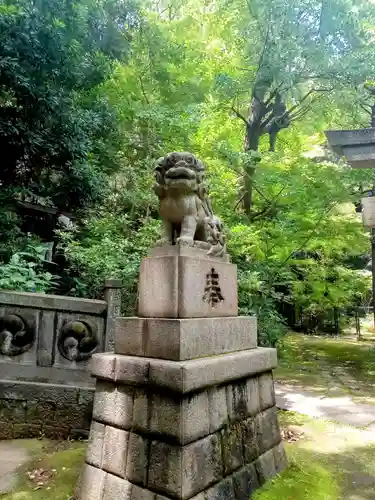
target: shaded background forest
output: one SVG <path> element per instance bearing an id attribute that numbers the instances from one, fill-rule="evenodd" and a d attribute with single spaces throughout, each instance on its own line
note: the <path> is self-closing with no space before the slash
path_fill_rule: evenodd
<path id="1" fill-rule="evenodd" d="M 135 313 L 138 265 L 159 232 L 157 200 L 152 191 L 154 161 L 172 150 L 191 150 L 206 163 L 213 208 L 226 224 L 231 258 L 238 265 L 241 314 L 258 314 L 262 343 L 274 344 L 288 326 L 310 330 L 324 327 L 334 311 L 371 304 L 369 235 L 362 226 L 360 198 L 373 187 L 373 172 L 352 170 L 327 149 L 324 129 L 369 127 L 374 104 L 375 58 L 375 5 L 372 1 L 330 0 L 170 0 L 151 1 L 141 0 L 0 0 L 0 143 L 2 154 L 0 174 L 0 287 L 14 290 L 48 292 L 96 298 L 101 297 L 105 278 L 114 277 L 124 280 L 124 314 Z"/>

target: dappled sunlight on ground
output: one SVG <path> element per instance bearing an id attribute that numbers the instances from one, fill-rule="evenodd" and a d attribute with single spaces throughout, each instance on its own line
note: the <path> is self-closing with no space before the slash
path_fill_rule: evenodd
<path id="1" fill-rule="evenodd" d="M 295 443 L 285 445 L 289 455 L 293 458 L 297 457 L 322 464 L 335 473 L 335 477 L 338 478 L 341 490 L 340 500 L 373 500 L 375 496 L 375 432 L 361 430 L 348 426 L 343 426 L 333 422 L 301 416 L 288 412 L 280 412 L 280 421 L 283 428 L 291 428 L 302 433 L 304 437 Z"/>
<path id="2" fill-rule="evenodd" d="M 279 366 L 275 372 L 275 378 L 279 383 L 303 387 L 306 391 L 332 397 L 352 396 L 356 401 L 375 404 L 375 343 L 368 340 L 357 341 L 354 337 L 343 337 L 335 338 L 323 336 L 311 336 L 293 333 L 286 336 L 278 347 L 279 359 Z"/>
<path id="3" fill-rule="evenodd" d="M 354 426 L 358 428 L 366 427 L 370 425 L 375 425 L 375 406 L 373 405 L 356 402 L 349 396 L 333 397 L 320 396 L 316 393 L 311 392 L 288 385 L 282 385 L 276 384 L 275 388 L 277 404 L 279 408 L 298 412 L 311 417 L 323 418 Z"/>

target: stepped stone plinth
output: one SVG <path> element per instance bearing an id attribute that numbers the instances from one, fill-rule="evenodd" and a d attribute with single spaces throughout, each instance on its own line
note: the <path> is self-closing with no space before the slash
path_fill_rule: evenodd
<path id="1" fill-rule="evenodd" d="M 224 245 L 208 247 L 178 242 L 153 249 L 141 263 L 139 294 L 139 317 L 116 319 L 115 352 L 95 355 L 92 360 L 92 374 L 97 380 L 92 423 L 84 467 L 77 490 L 77 499 L 84 500 L 248 500 L 256 489 L 285 468 L 286 460 L 278 424 L 272 372 L 277 363 L 275 349 L 257 347 L 256 318 L 238 316 L 236 266 L 229 263 Z"/>

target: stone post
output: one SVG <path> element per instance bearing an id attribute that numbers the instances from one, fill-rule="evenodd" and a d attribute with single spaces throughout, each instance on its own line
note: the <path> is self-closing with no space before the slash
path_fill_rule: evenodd
<path id="1" fill-rule="evenodd" d="M 105 283 L 104 298 L 107 303 L 107 315 L 105 328 L 105 340 L 104 351 L 109 352 L 114 351 L 114 347 L 115 327 L 116 318 L 120 316 L 121 310 L 121 290 L 123 285 L 121 280 L 113 279 L 107 279 Z"/>
<path id="2" fill-rule="evenodd" d="M 115 352 L 95 355 L 92 361 L 92 374 L 97 380 L 93 417 L 83 473 L 78 495 L 78 500 L 249 500 L 253 492 L 268 479 L 273 477 L 287 465 L 277 418 L 272 371 L 277 365 L 275 349 L 257 347 L 256 318 L 238 316 L 236 266 L 217 258 L 209 258 L 202 249 L 172 246 L 153 250 L 148 258 L 142 260 L 139 287 L 139 318 L 116 318 Z"/>

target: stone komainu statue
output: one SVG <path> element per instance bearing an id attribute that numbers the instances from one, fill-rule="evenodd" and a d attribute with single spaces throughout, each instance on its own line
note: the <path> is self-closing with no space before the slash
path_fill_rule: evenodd
<path id="1" fill-rule="evenodd" d="M 172 152 L 157 161 L 155 171 L 156 182 L 154 189 L 160 200 L 159 212 L 163 221 L 164 231 L 162 239 L 158 241 L 156 245 L 184 245 L 200 247 L 208 250 L 208 255 L 222 257 L 226 254 L 226 242 L 221 221 L 213 214 L 204 181 L 204 174 L 205 168 L 202 162 L 192 154 L 187 152 Z"/>

